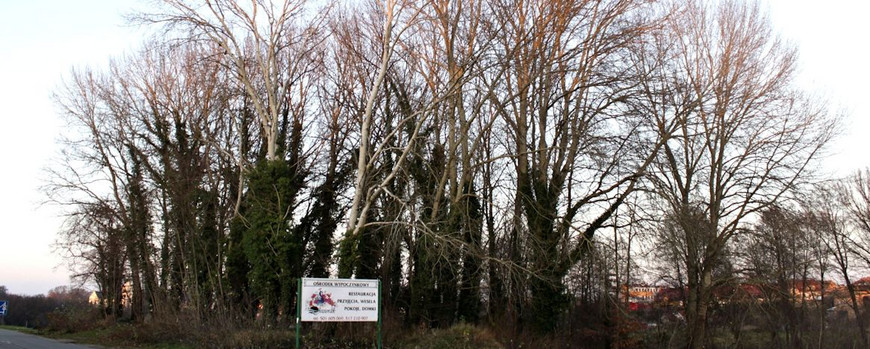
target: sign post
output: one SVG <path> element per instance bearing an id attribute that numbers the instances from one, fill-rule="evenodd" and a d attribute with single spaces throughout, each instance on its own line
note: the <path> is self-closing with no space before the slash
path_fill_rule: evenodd
<path id="1" fill-rule="evenodd" d="M 378 309 L 377 334 L 378 338 L 377 337 L 378 349 L 382 348 L 382 317 L 381 294 L 381 284 L 379 279 L 378 282 L 378 301 L 377 305 Z"/>
<path id="2" fill-rule="evenodd" d="M 301 311 L 303 302 L 302 301 L 302 292 L 301 294 L 302 286 L 302 278 L 298 279 L 297 298 L 297 306 L 296 329 L 296 337 L 295 339 L 296 349 L 300 349 L 300 342 L 301 320 Z"/>
<path id="3" fill-rule="evenodd" d="M 302 322 L 377 322 L 377 342 L 378 348 L 382 348 L 381 335 L 381 316 L 380 281 L 372 279 L 341 279 L 301 278 L 298 287 L 299 311 L 297 315 L 296 344 L 299 349 L 300 328 Z"/>

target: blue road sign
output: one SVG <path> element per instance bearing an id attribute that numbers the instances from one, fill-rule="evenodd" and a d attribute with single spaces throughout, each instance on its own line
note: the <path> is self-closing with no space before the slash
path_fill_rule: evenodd
<path id="1" fill-rule="evenodd" d="M 0 316 L 4 316 L 7 315 L 8 302 L 5 300 L 0 300 Z"/>

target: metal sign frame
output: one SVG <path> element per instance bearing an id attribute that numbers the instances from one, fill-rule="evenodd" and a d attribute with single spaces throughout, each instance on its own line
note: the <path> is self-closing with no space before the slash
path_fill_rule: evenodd
<path id="1" fill-rule="evenodd" d="M 380 279 L 361 280 L 363 279 L 334 279 L 312 278 L 298 278 L 297 294 L 296 335 L 295 341 L 297 349 L 301 347 L 300 342 L 302 324 L 303 294 L 303 281 L 307 281 L 319 283 L 318 287 L 325 288 L 329 291 L 331 287 L 341 290 L 347 287 L 355 287 L 354 284 L 376 282 L 377 286 L 375 295 L 377 310 L 376 309 L 377 345 L 378 349 L 382 349 L 382 316 L 381 283 Z M 313 320 L 309 317 L 305 322 L 375 322 L 370 320 L 345 320 L 349 318 L 342 316 L 335 316 L 336 320 L 331 320 L 330 318 Z M 330 305 L 335 309 L 337 301 L 341 305 L 342 299 L 332 300 L 332 292 L 327 292 Z M 318 294 L 313 297 L 320 296 L 316 302 L 320 303 L 326 302 L 324 295 L 319 291 Z M 370 297 L 370 295 L 358 295 L 362 297 Z M 355 296 L 354 294 L 348 294 L 349 298 Z"/>

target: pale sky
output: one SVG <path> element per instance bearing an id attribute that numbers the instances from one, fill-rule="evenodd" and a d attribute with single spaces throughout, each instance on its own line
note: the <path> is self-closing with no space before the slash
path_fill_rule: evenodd
<path id="1" fill-rule="evenodd" d="M 61 220 L 55 208 L 39 205 L 46 197 L 38 190 L 46 177 L 43 171 L 58 154 L 57 138 L 59 129 L 63 127 L 58 110 L 50 97 L 73 66 L 105 67 L 109 58 L 130 50 L 140 40 L 134 28 L 124 27 L 123 15 L 138 2 L 131 0 L 0 0 L 0 121 L 0 165 L 0 262 L 0 285 L 5 285 L 11 294 L 43 294 L 54 287 L 69 284 L 68 271 L 62 260 L 52 249 Z"/>
<path id="2" fill-rule="evenodd" d="M 45 293 L 53 287 L 70 284 L 65 263 L 52 249 L 61 221 L 55 207 L 39 205 L 46 197 L 38 190 L 45 178 L 43 171 L 58 154 L 57 133 L 64 126 L 51 96 L 72 67 L 89 66 L 99 70 L 105 67 L 109 58 L 120 55 L 136 47 L 142 40 L 142 30 L 125 26 L 122 15 L 144 2 L 131 0 L 0 0 L 0 133 L 0 227 L 0 285 L 5 285 L 11 293 L 32 295 Z M 768 7 L 777 31 L 800 46 L 802 63 L 800 81 L 803 86 L 828 98 L 834 110 L 842 110 L 848 115 L 843 128 L 847 131 L 831 148 L 832 155 L 825 163 L 825 169 L 842 176 L 870 165 L 870 137 L 864 133 L 869 130 L 870 66 L 867 62 L 868 31 L 864 25 L 870 4 L 851 0 L 828 0 L 822 5 L 817 1 L 768 0 L 762 5 Z"/>

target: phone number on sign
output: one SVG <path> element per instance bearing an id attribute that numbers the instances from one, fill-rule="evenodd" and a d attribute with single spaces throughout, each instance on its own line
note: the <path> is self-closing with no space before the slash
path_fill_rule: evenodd
<path id="1" fill-rule="evenodd" d="M 348 321 L 371 321 L 370 317 L 366 316 L 319 316 L 313 321 L 333 321 L 337 322 Z"/>

